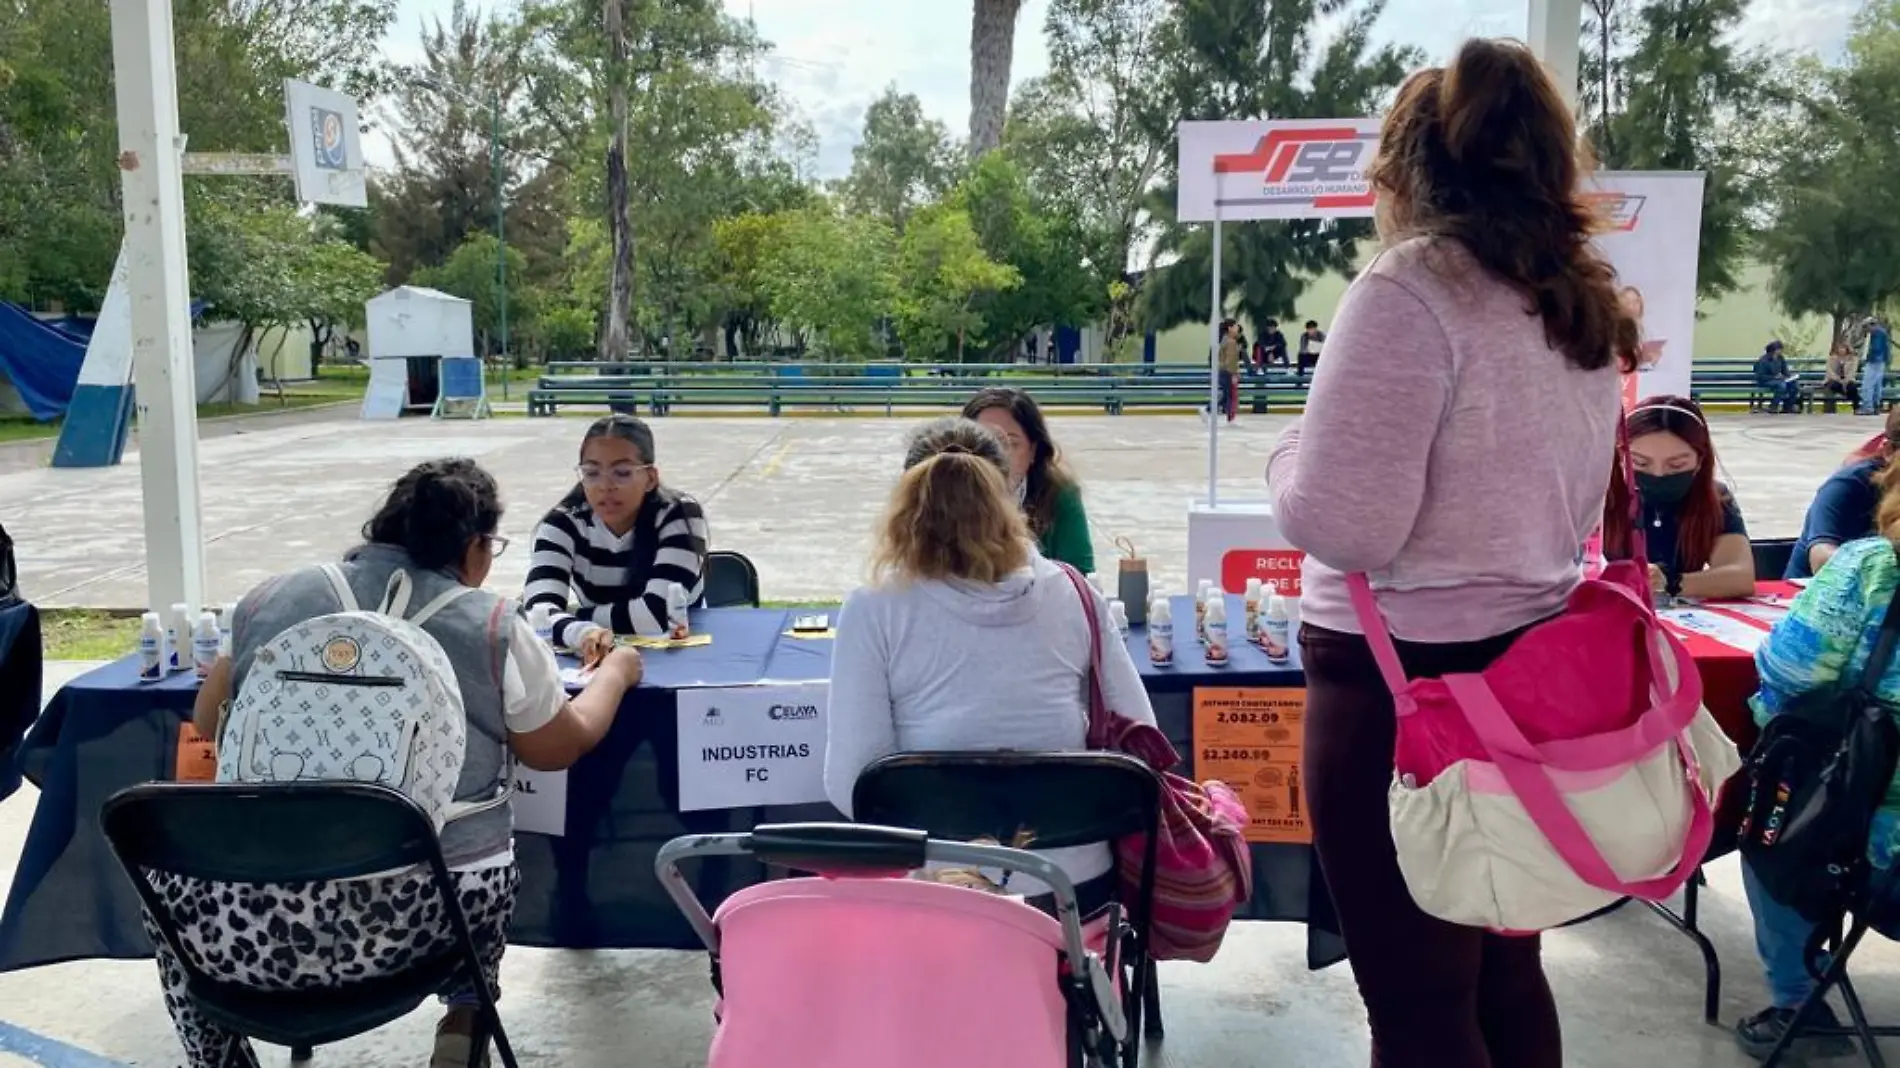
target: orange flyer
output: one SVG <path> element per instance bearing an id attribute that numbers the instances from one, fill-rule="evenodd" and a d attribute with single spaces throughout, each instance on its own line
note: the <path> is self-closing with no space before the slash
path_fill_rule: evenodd
<path id="1" fill-rule="evenodd" d="M 210 783 L 216 781 L 217 761 L 214 743 L 200 734 L 191 722 L 181 724 L 177 739 L 173 781 Z"/>
<path id="2" fill-rule="evenodd" d="M 1312 836 L 1301 778 L 1306 691 L 1300 688 L 1195 688 L 1193 702 L 1194 779 L 1217 779 L 1233 787 L 1250 814 L 1245 836 L 1252 843 L 1311 844 Z"/>

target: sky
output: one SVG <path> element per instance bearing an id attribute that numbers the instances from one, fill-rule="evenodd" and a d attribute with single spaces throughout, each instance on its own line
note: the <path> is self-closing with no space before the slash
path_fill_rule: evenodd
<path id="1" fill-rule="evenodd" d="M 943 122 L 960 138 L 968 125 L 969 0 L 723 0 L 733 15 L 754 18 L 761 35 L 775 46 L 764 68 L 820 137 L 819 177 L 834 178 L 847 173 L 866 107 L 890 85 L 919 96 L 926 114 Z M 1399 41 L 1417 45 L 1433 60 L 1444 59 L 1466 36 L 1524 36 L 1527 24 L 1527 0 L 1390 0 L 1379 27 L 1380 43 Z M 1838 53 L 1859 0 L 1753 0 L 1740 36 L 1742 42 L 1817 53 L 1831 59 Z M 448 20 L 454 0 L 399 0 L 397 22 L 385 46 L 391 61 L 403 63 L 419 60 L 422 26 Z M 1050 0 L 1027 0 L 1018 26 L 1012 76 L 1016 83 L 1046 72 L 1048 59 L 1042 31 Z M 387 139 L 376 133 L 364 145 L 371 165 L 389 165 L 393 159 Z"/>

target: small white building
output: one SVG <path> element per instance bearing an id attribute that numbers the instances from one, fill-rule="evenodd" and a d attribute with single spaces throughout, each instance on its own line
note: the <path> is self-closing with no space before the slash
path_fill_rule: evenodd
<path id="1" fill-rule="evenodd" d="M 407 409 L 429 409 L 435 402 L 441 358 L 476 358 L 471 301 L 425 287 L 399 286 L 365 302 L 370 380 L 362 412 L 364 419 L 394 419 Z"/>

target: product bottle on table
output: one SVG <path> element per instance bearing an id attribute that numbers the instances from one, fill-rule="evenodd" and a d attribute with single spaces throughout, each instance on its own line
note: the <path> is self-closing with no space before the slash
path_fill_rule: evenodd
<path id="1" fill-rule="evenodd" d="M 168 670 L 173 672 L 191 669 L 192 621 L 188 604 L 176 603 L 171 606 L 167 622 L 169 628 L 167 633 L 168 651 Z"/>
<path id="2" fill-rule="evenodd" d="M 530 625 L 536 637 L 545 644 L 553 646 L 553 607 L 546 604 L 538 604 L 529 610 Z"/>
<path id="3" fill-rule="evenodd" d="M 1225 600 L 1217 592 L 1206 601 L 1204 613 L 1205 637 L 1205 658 L 1208 664 L 1215 666 L 1225 665 L 1229 658 L 1229 651 Z"/>
<path id="4" fill-rule="evenodd" d="M 197 676 L 202 679 L 207 677 L 221 652 L 222 637 L 216 617 L 211 611 L 201 612 L 193 634 L 193 661 Z"/>
<path id="5" fill-rule="evenodd" d="M 1246 584 L 1244 597 L 1245 627 L 1244 632 L 1246 640 L 1250 642 L 1257 642 L 1260 637 L 1260 616 L 1262 605 L 1262 584 L 1259 578 L 1249 578 Z"/>
<path id="6" fill-rule="evenodd" d="M 139 676 L 142 681 L 158 681 L 164 678 L 168 670 L 169 654 L 166 644 L 166 630 L 157 612 L 147 612 L 142 615 L 139 642 L 140 665 Z"/>
<path id="7" fill-rule="evenodd" d="M 1129 628 L 1125 605 L 1120 599 L 1110 599 L 1107 604 L 1110 621 L 1119 636 L 1126 638 Z"/>
<path id="8" fill-rule="evenodd" d="M 681 640 L 690 636 L 689 608 L 686 590 L 680 583 L 669 584 L 667 596 L 669 637 L 674 640 Z"/>
<path id="9" fill-rule="evenodd" d="M 1163 666 L 1172 665 L 1174 657 L 1173 631 L 1169 601 L 1165 595 L 1158 595 L 1149 607 L 1147 630 L 1149 650 L 1152 663 Z"/>
<path id="10" fill-rule="evenodd" d="M 1206 642 L 1205 621 L 1205 609 L 1214 585 L 1211 580 L 1201 580 L 1198 586 L 1195 597 L 1196 631 L 1196 639 L 1201 642 Z"/>
<path id="11" fill-rule="evenodd" d="M 1265 616 L 1261 624 L 1259 640 L 1268 660 L 1273 663 L 1284 663 L 1290 658 L 1290 618 L 1286 601 L 1276 585 L 1269 586 Z"/>

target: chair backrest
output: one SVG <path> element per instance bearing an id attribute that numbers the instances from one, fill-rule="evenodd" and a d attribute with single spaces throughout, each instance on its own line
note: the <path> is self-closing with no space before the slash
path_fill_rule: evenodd
<path id="1" fill-rule="evenodd" d="M 142 895 L 148 887 L 139 870 L 155 870 L 198 879 L 245 884 L 265 884 L 347 879 L 404 870 L 423 863 L 445 872 L 439 843 L 428 815 L 409 797 L 382 785 L 344 782 L 304 782 L 261 784 L 145 784 L 122 790 L 105 803 L 100 821 L 109 843 Z"/>
<path id="2" fill-rule="evenodd" d="M 704 587 L 701 605 L 710 608 L 735 607 L 759 607 L 761 599 L 758 572 L 752 562 L 742 554 L 729 551 L 713 551 L 708 554 L 705 568 Z"/>
<path id="3" fill-rule="evenodd" d="M 854 816 L 858 821 L 925 830 L 933 837 L 967 840 L 989 838 L 1010 846 L 1021 835 L 1029 836 L 1026 848 L 1055 849 L 1108 841 L 1130 834 L 1154 831 L 1159 815 L 1159 780 L 1146 764 L 1122 753 L 964 752 L 900 752 L 875 761 L 858 776 L 853 793 Z"/>
<path id="4" fill-rule="evenodd" d="M 1758 580 L 1780 580 L 1785 573 L 1792 557 L 1796 539 L 1757 539 L 1750 542 L 1754 563 L 1755 574 Z"/>

